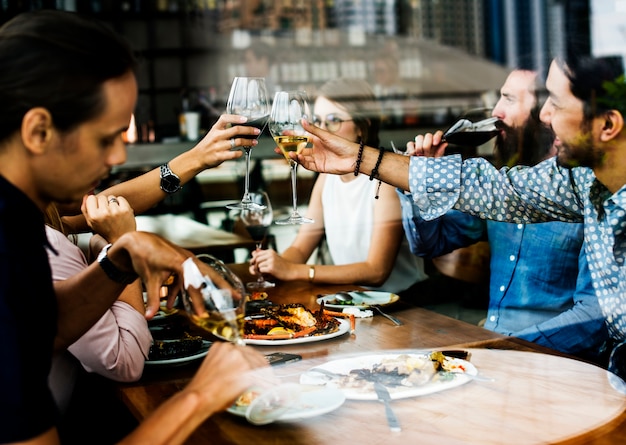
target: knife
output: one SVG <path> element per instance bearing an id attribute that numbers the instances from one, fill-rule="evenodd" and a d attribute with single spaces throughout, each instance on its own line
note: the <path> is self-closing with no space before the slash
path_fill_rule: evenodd
<path id="1" fill-rule="evenodd" d="M 387 389 L 382 383 L 378 382 L 374 382 L 374 387 L 379 401 L 384 403 L 385 407 L 387 422 L 389 426 L 391 431 L 397 432 L 401 431 L 400 423 L 393 410 L 390 404 L 391 398 L 390 394 Z"/>

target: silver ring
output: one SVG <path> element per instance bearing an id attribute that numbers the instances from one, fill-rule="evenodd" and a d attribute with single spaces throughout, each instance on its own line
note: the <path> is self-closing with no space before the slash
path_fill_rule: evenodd
<path id="1" fill-rule="evenodd" d="M 231 149 L 234 149 L 236 146 L 234 138 L 231 138 L 230 141 Z"/>
<path id="2" fill-rule="evenodd" d="M 110 204 L 113 203 L 119 204 L 118 200 L 114 197 L 110 198 L 109 199 L 108 201 Z"/>

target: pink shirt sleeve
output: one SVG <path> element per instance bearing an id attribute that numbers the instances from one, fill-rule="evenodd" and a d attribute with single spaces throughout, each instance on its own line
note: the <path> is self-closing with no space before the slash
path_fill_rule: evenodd
<path id="1" fill-rule="evenodd" d="M 144 316 L 127 303 L 116 301 L 97 323 L 78 340 L 67 349 L 78 359 L 87 371 L 94 372 L 116 381 L 133 381 L 139 379 L 143 372 L 145 357 L 146 359 L 153 340 Z M 65 279 L 81 271 L 88 266 L 85 256 L 79 247 L 74 244 L 62 233 L 46 226 L 48 239 L 58 255 L 49 250 L 49 259 L 54 281 Z"/>

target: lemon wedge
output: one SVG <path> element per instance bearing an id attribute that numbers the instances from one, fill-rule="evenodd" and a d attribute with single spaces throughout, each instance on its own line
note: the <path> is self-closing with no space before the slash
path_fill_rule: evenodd
<path id="1" fill-rule="evenodd" d="M 267 335 L 292 335 L 294 332 L 292 330 L 282 327 L 274 327 L 270 331 L 269 330 Z"/>

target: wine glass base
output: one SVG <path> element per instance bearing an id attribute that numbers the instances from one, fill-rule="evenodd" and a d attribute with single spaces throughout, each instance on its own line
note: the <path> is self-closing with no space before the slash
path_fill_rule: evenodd
<path id="1" fill-rule="evenodd" d="M 276 284 L 272 282 L 266 281 L 262 281 L 260 282 L 257 281 L 253 282 L 248 282 L 245 286 L 249 289 L 262 289 L 271 288 L 275 287 Z"/>
<path id="2" fill-rule="evenodd" d="M 262 210 L 266 208 L 267 207 L 253 202 L 240 201 L 242 202 L 240 202 L 226 205 L 225 207 L 232 210 L 244 210 L 248 209 L 257 210 Z"/>
<path id="3" fill-rule="evenodd" d="M 278 225 L 290 225 L 309 224 L 314 222 L 314 220 L 309 218 L 307 218 L 297 214 L 292 214 L 291 216 L 285 219 L 283 219 L 275 220 L 274 223 Z"/>

